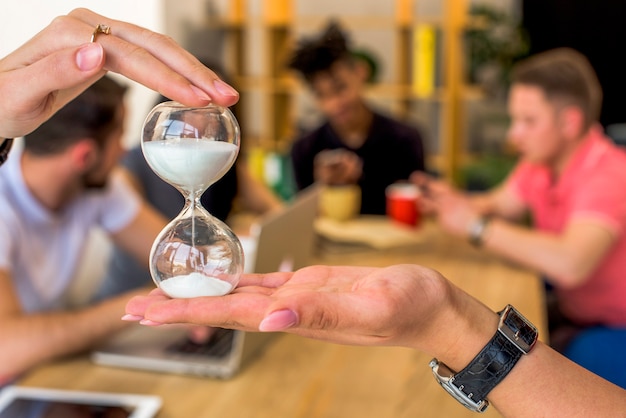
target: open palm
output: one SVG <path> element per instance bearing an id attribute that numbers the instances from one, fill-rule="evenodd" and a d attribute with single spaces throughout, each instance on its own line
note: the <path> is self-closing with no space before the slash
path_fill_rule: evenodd
<path id="1" fill-rule="evenodd" d="M 237 289 L 229 295 L 218 297 L 205 297 L 189 299 L 170 299 L 157 289 L 149 295 L 132 298 L 127 305 L 127 313 L 135 319 L 146 319 L 148 323 L 191 323 L 253 331 L 284 331 L 318 339 L 340 343 L 364 345 L 410 345 L 408 341 L 423 338 L 420 334 L 432 332 L 429 320 L 449 294 L 450 287 L 447 281 L 435 272 L 415 265 L 399 265 L 385 268 L 312 266 L 292 273 L 275 273 L 260 275 L 244 275 Z"/>

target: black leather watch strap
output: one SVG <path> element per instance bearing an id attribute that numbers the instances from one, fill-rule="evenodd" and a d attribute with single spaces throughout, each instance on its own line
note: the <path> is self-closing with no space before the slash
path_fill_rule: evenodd
<path id="1" fill-rule="evenodd" d="M 511 305 L 507 305 L 499 314 L 500 318 L 497 331 L 492 338 L 473 360 L 464 369 L 457 373 L 436 359 L 432 359 L 429 365 L 437 382 L 451 395 L 464 406 L 475 412 L 484 412 L 489 404 L 487 397 L 490 391 L 502 381 L 516 364 L 522 355 L 527 354 L 531 351 L 537 340 L 538 334 L 537 329 Z"/>
<path id="2" fill-rule="evenodd" d="M 537 339 L 537 330 L 519 313 L 511 305 L 507 305 L 502 311 L 498 312 L 501 318 L 498 330 L 490 341 L 466 368 L 457 373 L 451 383 L 471 399 L 478 400 L 485 399 L 487 395 L 512 369 L 522 355 L 528 353 L 534 345 Z"/>
<path id="3" fill-rule="evenodd" d="M 3 140 L 0 144 L 0 165 L 1 165 L 6 161 L 13 142 L 13 139 L 8 138 Z"/>
<path id="4" fill-rule="evenodd" d="M 456 386 L 471 399 L 481 400 L 486 398 L 487 394 L 506 376 L 515 365 L 522 355 L 522 351 L 501 333 L 497 332 L 491 340 L 481 351 L 468 366 L 456 374 L 452 383 Z"/>

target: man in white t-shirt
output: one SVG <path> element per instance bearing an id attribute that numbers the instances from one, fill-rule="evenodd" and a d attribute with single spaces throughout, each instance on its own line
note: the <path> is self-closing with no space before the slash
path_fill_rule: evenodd
<path id="1" fill-rule="evenodd" d="M 111 298 L 83 309 L 69 311 L 63 304 L 64 295 L 71 283 L 82 256 L 90 229 L 98 225 L 109 234 L 113 241 L 146 263 L 152 242 L 165 223 L 163 218 L 147 206 L 113 169 L 122 153 L 121 137 L 123 132 L 124 110 L 123 102 L 125 89 L 108 77 L 103 77 L 39 128 L 24 139 L 23 150 L 12 152 L 6 164 L 0 167 L 0 336 L 0 385 L 39 363 L 52 358 L 84 350 L 125 326 L 121 319 L 127 299 L 135 293 L 146 293 L 146 288 Z"/>

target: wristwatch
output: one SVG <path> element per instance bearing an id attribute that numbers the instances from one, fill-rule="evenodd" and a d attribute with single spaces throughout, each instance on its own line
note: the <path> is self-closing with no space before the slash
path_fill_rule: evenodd
<path id="1" fill-rule="evenodd" d="M 476 247 L 480 247 L 483 243 L 484 235 L 488 225 L 490 221 L 490 218 L 486 216 L 481 216 L 476 222 L 472 224 L 469 230 L 469 241 L 472 245 Z"/>
<path id="2" fill-rule="evenodd" d="M 456 373 L 435 358 L 429 364 L 438 383 L 459 402 L 471 410 L 477 412 L 484 412 L 490 404 L 486 398 L 489 392 L 503 380 L 522 356 L 529 353 L 537 341 L 538 331 L 528 320 L 511 305 L 507 305 L 503 311 L 499 311 L 500 319 L 497 331 L 490 341 L 464 369 Z"/>
<path id="3" fill-rule="evenodd" d="M 13 142 L 13 139 L 5 138 L 0 144 L 0 165 L 1 165 L 6 161 Z"/>

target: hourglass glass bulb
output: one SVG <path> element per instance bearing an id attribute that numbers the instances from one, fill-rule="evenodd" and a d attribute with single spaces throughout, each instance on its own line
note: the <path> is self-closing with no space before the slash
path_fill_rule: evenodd
<path id="1" fill-rule="evenodd" d="M 152 170 L 165 181 L 176 187 L 184 193 L 201 193 L 213 183 L 221 178 L 233 164 L 239 151 L 239 126 L 234 116 L 229 109 L 214 105 L 200 108 L 187 108 L 175 102 L 166 102 L 158 105 L 147 116 L 143 130 L 142 150 L 147 161 Z"/>
<path id="2" fill-rule="evenodd" d="M 189 206 L 176 218 L 165 227 L 155 242 L 151 256 L 150 270 L 154 280 L 165 293 L 172 297 L 182 298 L 223 295 L 229 293 L 237 284 L 243 269 L 243 253 L 239 240 L 225 224 L 213 217 L 201 207 Z"/>
<path id="3" fill-rule="evenodd" d="M 239 150 L 239 125 L 229 109 L 214 105 L 200 108 L 188 108 L 174 102 L 167 102 L 156 106 L 149 114 L 144 125 L 142 141 L 142 150 L 149 165 L 156 174 L 179 190 L 186 199 L 185 206 L 180 214 L 163 229 L 153 244 L 150 256 L 150 269 L 153 280 L 170 297 L 182 298 L 223 295 L 233 290 L 238 283 L 244 265 L 243 252 L 240 242 L 227 225 L 210 215 L 200 204 L 200 195 L 212 184 L 224 175 L 232 166 Z"/>

